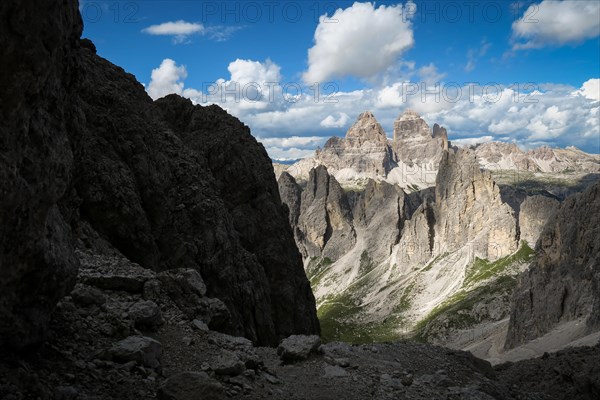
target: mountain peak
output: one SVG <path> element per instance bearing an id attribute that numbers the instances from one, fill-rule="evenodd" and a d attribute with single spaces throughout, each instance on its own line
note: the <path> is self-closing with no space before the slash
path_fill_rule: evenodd
<path id="1" fill-rule="evenodd" d="M 374 114 L 370 111 L 365 111 L 359 115 L 357 120 L 368 119 L 375 119 Z"/>
<path id="2" fill-rule="evenodd" d="M 397 120 L 400 121 L 414 120 L 418 119 L 422 119 L 422 117 L 415 111 L 411 109 L 407 109 L 401 114 L 400 114 Z"/>
<path id="3" fill-rule="evenodd" d="M 369 140 L 387 143 L 387 137 L 384 130 L 375 117 L 370 111 L 365 111 L 359 115 L 358 119 L 346 133 L 346 139 L 357 139 L 361 142 Z"/>
<path id="4" fill-rule="evenodd" d="M 410 109 L 406 109 L 397 119 L 394 124 L 394 140 L 404 139 L 416 137 L 431 137 L 432 135 L 431 130 L 429 126 L 418 113 Z"/>

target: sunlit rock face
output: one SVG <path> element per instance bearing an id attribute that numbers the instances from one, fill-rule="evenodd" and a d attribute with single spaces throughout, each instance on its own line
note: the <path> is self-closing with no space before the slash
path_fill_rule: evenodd
<path id="1" fill-rule="evenodd" d="M 436 124 L 433 131 L 420 115 L 414 111 L 407 110 L 400 115 L 394 124 L 394 150 L 399 160 L 409 165 L 425 165 L 429 164 L 434 165 L 438 165 L 443 151 L 448 149 L 448 142 L 447 133 L 445 129 Z"/>
<path id="2" fill-rule="evenodd" d="M 394 166 L 394 157 L 384 130 L 372 113 L 367 111 L 361 114 L 353 125 L 347 132 L 345 138 L 331 137 L 321 150 L 316 150 L 315 159 L 318 164 L 326 166 L 330 173 L 352 174 L 372 177 L 381 176 L 385 177 Z"/>
<path id="3" fill-rule="evenodd" d="M 493 260 L 516 251 L 518 245 L 517 222 L 514 210 L 502 200 L 499 188 L 492 179 L 490 173 L 480 170 L 478 161 L 473 151 L 468 149 L 461 149 L 455 152 L 445 152 L 441 161 L 436 184 L 436 224 L 436 242 L 440 247 L 445 246 L 451 250 L 459 248 L 471 241 L 478 256 Z"/>

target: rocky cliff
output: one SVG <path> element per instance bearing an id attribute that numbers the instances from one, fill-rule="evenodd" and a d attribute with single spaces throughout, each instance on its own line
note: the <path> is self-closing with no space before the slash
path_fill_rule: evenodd
<path id="1" fill-rule="evenodd" d="M 335 177 L 322 165 L 311 170 L 304 192 L 289 174 L 281 174 L 279 185 L 283 201 L 287 203 L 297 243 L 304 256 L 305 266 L 316 296 L 326 338 L 342 338 L 353 341 L 394 338 L 418 326 L 440 307 L 502 275 L 513 275 L 521 270 L 523 262 L 515 257 L 507 259 L 519 249 L 518 213 L 502 198 L 500 190 L 488 172 L 481 170 L 474 152 L 468 149 L 450 150 L 440 152 L 440 165 L 435 190 L 426 190 L 407 195 L 399 186 L 383 181 L 369 180 L 362 191 L 343 191 Z M 523 218 L 529 236 L 534 236 L 544 215 L 535 215 L 526 207 Z M 423 137 L 431 138 L 428 128 L 421 122 L 410 120 L 420 126 Z M 508 299 L 490 308 L 508 309 Z M 492 310 L 488 314 L 502 319 L 506 313 Z M 406 131 L 414 137 L 414 126 Z M 442 128 L 437 127 L 438 136 L 443 136 Z M 478 289 L 480 293 L 498 293 Z M 503 289 L 504 294 L 513 288 Z"/>
<path id="2" fill-rule="evenodd" d="M 469 243 L 474 253 L 478 256 L 493 260 L 516 251 L 518 243 L 517 222 L 515 214 L 512 208 L 502 200 L 499 188 L 492 179 L 489 172 L 480 170 L 477 158 L 474 152 L 467 149 L 461 149 L 455 152 L 445 152 L 442 157 L 436 182 L 435 241 L 439 249 L 445 248 L 449 251 L 454 251 Z"/>
<path id="3" fill-rule="evenodd" d="M 346 194 L 334 177 L 330 176 L 324 166 L 319 166 L 311 171 L 305 190 L 302 192 L 300 212 L 298 220 L 298 228 L 303 234 L 304 239 L 297 244 L 306 258 L 318 257 L 323 256 L 335 261 L 355 245 L 356 235 L 352 222 L 352 212 Z"/>
<path id="4" fill-rule="evenodd" d="M 333 137 L 326 142 L 323 148 L 316 151 L 314 158 L 300 161 L 288 169 L 291 174 L 298 178 L 306 180 L 311 169 L 318 165 L 325 165 L 330 173 L 344 181 L 356 180 L 364 178 L 381 176 L 385 177 L 395 165 L 393 152 L 383 129 L 372 113 L 367 111 L 359 115 L 358 119 L 347 132 L 345 138 Z"/>
<path id="5" fill-rule="evenodd" d="M 551 197 L 539 195 L 527 196 L 519 206 L 519 216 L 520 238 L 528 243 L 530 247 L 534 248 L 545 225 L 553 216 L 560 204 L 559 201 Z"/>
<path id="6" fill-rule="evenodd" d="M 275 344 L 290 333 L 314 333 L 319 331 L 313 299 L 280 197 L 269 157 L 243 124 L 218 107 L 194 107 L 190 101 L 172 95 L 154 103 L 133 76 L 96 55 L 93 43 L 79 39 L 82 27 L 76 2 L 37 1 L 6 1 L 0 6 L 2 67 L 0 173 L 2 180 L 0 254 L 2 299 L 0 311 L 2 343 L 20 347 L 40 340 L 56 301 L 71 290 L 77 271 L 76 246 L 104 253 L 117 252 L 148 269 L 159 271 L 184 267 L 199 271 L 206 283 L 208 296 L 221 299 L 232 317 L 221 328 L 229 333 L 245 336 L 260 344 Z"/>
<path id="7" fill-rule="evenodd" d="M 436 168 L 441 158 L 443 151 L 448 149 L 448 138 L 446 130 L 435 123 L 433 131 L 418 113 L 409 109 L 402 113 L 394 123 L 394 149 L 397 155 L 398 159 L 411 166 L 415 164 L 422 167 L 429 164 Z"/>
<path id="8" fill-rule="evenodd" d="M 597 183 L 583 193 L 570 197 L 561 204 L 554 217 L 548 222 L 540 236 L 536 248 L 537 257 L 529 269 L 522 275 L 514 295 L 510 321 L 505 347 L 510 348 L 543 335 L 560 324 L 572 320 L 580 320 L 592 329 L 600 327 L 600 243 L 598 239 L 600 235 L 600 183 Z"/>
<path id="9" fill-rule="evenodd" d="M 73 238 L 69 227 L 58 208 L 57 203 L 67 192 L 73 177 L 73 155 L 68 136 L 70 131 L 78 129 L 79 115 L 69 100 L 78 79 L 78 66 L 79 38 L 83 27 L 76 1 L 59 8 L 58 2 L 36 1 L 11 1 L 0 4 L 0 151 L 0 344 L 19 346 L 42 339 L 51 311 L 58 300 L 71 290 L 79 264 L 73 253 Z"/>
<path id="10" fill-rule="evenodd" d="M 416 112 L 408 110 L 399 116 L 394 125 L 394 141 L 389 141 L 382 127 L 371 112 L 366 111 L 360 115 L 355 123 L 347 132 L 345 138 L 333 137 L 328 140 L 322 149 L 318 149 L 314 156 L 301 160 L 286 169 L 298 181 L 306 181 L 311 169 L 319 165 L 324 165 L 333 176 L 344 186 L 364 189 L 369 179 L 383 181 L 413 190 L 433 186 L 442 152 L 450 147 L 446 130 L 435 123 L 433 131 Z"/>

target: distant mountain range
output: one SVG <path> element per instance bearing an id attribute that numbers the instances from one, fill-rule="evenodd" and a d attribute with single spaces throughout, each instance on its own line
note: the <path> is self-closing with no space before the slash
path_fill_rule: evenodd
<path id="1" fill-rule="evenodd" d="M 306 181 L 311 169 L 318 165 L 324 165 L 333 176 L 345 187 L 364 187 L 368 179 L 396 184 L 405 189 L 412 191 L 434 186 L 442 154 L 445 149 L 458 147 L 449 142 L 446 129 L 435 123 L 432 129 L 415 111 L 407 110 L 399 116 L 394 125 L 393 140 L 389 140 L 385 132 L 372 113 L 368 112 L 361 114 L 356 122 L 348 131 L 345 138 L 333 137 L 328 140 L 322 149 L 317 149 L 314 156 L 300 160 L 287 167 L 277 166 L 277 172 L 286 171 L 299 181 Z M 491 142 L 468 147 L 474 151 L 481 168 L 492 171 L 501 183 L 509 179 L 514 182 L 539 179 L 564 181 L 567 185 L 576 181 L 588 174 L 600 174 L 600 155 L 586 153 L 574 147 L 563 149 L 542 147 L 527 151 L 523 151 L 515 144 L 500 142 Z"/>

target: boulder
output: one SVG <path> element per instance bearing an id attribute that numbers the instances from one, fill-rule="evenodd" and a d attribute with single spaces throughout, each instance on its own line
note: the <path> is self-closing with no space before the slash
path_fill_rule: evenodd
<path id="1" fill-rule="evenodd" d="M 187 296 L 193 294 L 202 297 L 206 295 L 206 286 L 200 274 L 195 269 L 174 269 L 158 274 L 158 278 L 162 284 L 162 286 L 174 300 L 182 296 Z"/>
<path id="2" fill-rule="evenodd" d="M 209 327 L 206 324 L 206 323 L 200 320 L 196 319 L 195 318 L 192 322 L 192 327 L 202 332 L 207 332 L 209 331 Z"/>
<path id="3" fill-rule="evenodd" d="M 236 376 L 242 374 L 246 368 L 245 364 L 240 358 L 238 353 L 225 350 L 223 352 L 217 359 L 212 366 L 212 368 L 216 374 L 221 375 L 225 375 Z"/>
<path id="4" fill-rule="evenodd" d="M 162 351 L 162 347 L 161 343 L 151 338 L 142 336 L 131 336 L 115 344 L 109 351 L 110 356 L 115 362 L 124 363 L 134 361 L 144 366 L 156 369 L 160 369 L 161 365 Z"/>
<path id="5" fill-rule="evenodd" d="M 139 328 L 154 328 L 163 323 L 160 309 L 156 303 L 150 300 L 142 300 L 132 305 L 128 312 L 130 317 L 134 322 L 135 326 Z"/>
<path id="6" fill-rule="evenodd" d="M 84 307 L 94 305 L 100 305 L 104 304 L 106 300 L 104 294 L 99 290 L 95 288 L 89 286 L 78 284 L 73 290 L 70 295 L 73 300 L 73 302 Z"/>
<path id="7" fill-rule="evenodd" d="M 315 353 L 321 344 L 321 341 L 319 337 L 315 335 L 308 336 L 304 335 L 292 335 L 281 342 L 277 350 L 277 352 L 283 362 L 293 362 L 307 359 L 311 353 Z"/>

